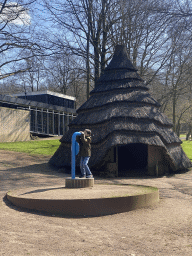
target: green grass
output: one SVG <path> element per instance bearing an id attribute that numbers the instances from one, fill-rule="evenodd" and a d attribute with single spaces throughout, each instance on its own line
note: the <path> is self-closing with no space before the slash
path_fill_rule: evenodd
<path id="1" fill-rule="evenodd" d="M 30 154 L 49 155 L 53 155 L 60 145 L 60 144 L 59 140 L 33 140 L 35 141 L 17 142 L 12 142 L 0 143 L 0 150 L 6 150 L 13 151 L 22 152 Z M 183 143 L 181 145 L 184 151 L 190 160 L 192 161 L 192 141 L 183 141 Z"/>
<path id="2" fill-rule="evenodd" d="M 183 143 L 181 145 L 184 151 L 190 160 L 192 161 L 192 141 L 183 141 Z"/>
<path id="3" fill-rule="evenodd" d="M 60 144 L 59 140 L 33 140 L 35 141 L 16 142 L 14 142 L 0 143 L 0 150 L 6 150 L 13 151 L 22 152 L 30 154 L 39 155 L 53 155 L 59 146 Z"/>

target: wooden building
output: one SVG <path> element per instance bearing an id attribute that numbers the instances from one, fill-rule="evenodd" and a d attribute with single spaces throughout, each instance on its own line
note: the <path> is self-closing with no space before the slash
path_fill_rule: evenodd
<path id="1" fill-rule="evenodd" d="M 160 104 L 149 94 L 149 90 L 135 68 L 129 60 L 125 46 L 118 45 L 111 61 L 97 82 L 95 88 L 91 91 L 89 99 L 77 110 L 78 116 L 69 125 L 69 131 L 62 137 L 60 146 L 51 159 L 49 163 L 58 166 L 70 166 L 71 162 L 71 138 L 73 133 L 77 131 L 81 131 L 88 127 L 92 132 L 92 155 L 90 159 L 89 165 L 94 173 L 98 172 L 111 173 L 117 176 L 131 175 L 133 173 L 152 175 L 161 175 L 170 171 L 189 168 L 191 164 L 181 147 L 181 141 L 173 131 L 171 122 L 160 110 Z"/>

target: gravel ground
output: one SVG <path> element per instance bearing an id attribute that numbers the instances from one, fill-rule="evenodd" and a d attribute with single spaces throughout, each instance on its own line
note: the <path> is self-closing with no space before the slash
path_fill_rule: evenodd
<path id="1" fill-rule="evenodd" d="M 154 186 L 158 187 L 160 192 L 160 201 L 154 206 L 133 211 L 114 215 L 90 218 L 68 218 L 22 210 L 10 204 L 4 197 L 7 191 L 23 188 L 33 188 L 45 186 L 61 186 L 65 184 L 64 180 L 67 175 L 47 165 L 49 157 L 35 156 L 31 156 L 23 153 L 11 152 L 0 150 L 0 157 L 0 246 L 0 255 L 13 256 L 32 255 L 36 256 L 53 255 L 75 255 L 79 256 L 84 255 L 91 255 L 156 256 L 188 256 L 192 255 L 192 171 L 182 174 L 178 174 L 169 177 L 155 178 L 126 178 L 110 179 L 104 180 L 110 184 L 119 183 L 136 184 Z M 102 183 L 103 179 L 95 179 L 95 183 Z"/>

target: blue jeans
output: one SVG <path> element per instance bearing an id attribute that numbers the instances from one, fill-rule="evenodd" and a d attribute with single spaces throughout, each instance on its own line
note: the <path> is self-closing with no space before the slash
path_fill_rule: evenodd
<path id="1" fill-rule="evenodd" d="M 92 174 L 88 166 L 88 162 L 90 158 L 91 157 L 81 157 L 80 162 L 80 164 L 81 174 L 85 176 L 85 175 L 89 176 L 87 175 L 92 175 Z"/>

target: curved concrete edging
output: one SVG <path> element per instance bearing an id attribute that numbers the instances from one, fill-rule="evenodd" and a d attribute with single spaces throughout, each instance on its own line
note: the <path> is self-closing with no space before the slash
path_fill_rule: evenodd
<path id="1" fill-rule="evenodd" d="M 88 199 L 75 199 L 71 200 L 67 199 L 64 200 L 60 199 L 42 199 L 24 198 L 11 195 L 11 191 L 6 194 L 8 200 L 18 207 L 26 208 L 31 210 L 35 210 L 45 212 L 57 214 L 61 214 L 65 216 L 73 217 L 96 216 L 105 215 L 109 215 L 113 214 L 126 212 L 148 206 L 150 206 L 159 201 L 159 191 L 156 187 L 155 190 L 150 193 L 130 196 L 120 197 Z"/>

